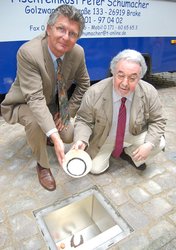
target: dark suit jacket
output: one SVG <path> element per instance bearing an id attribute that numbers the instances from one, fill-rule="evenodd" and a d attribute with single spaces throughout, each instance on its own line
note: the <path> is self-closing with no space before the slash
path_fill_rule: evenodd
<path id="1" fill-rule="evenodd" d="M 27 104 L 31 110 L 38 123 L 44 132 L 45 133 L 54 128 L 55 126 L 52 116 L 48 108 L 52 98 L 52 94 L 55 88 L 56 83 L 56 79 L 53 62 L 49 53 L 47 44 L 47 40 L 43 35 L 37 37 L 21 46 L 17 54 L 17 76 L 9 91 L 1 105 L 1 109 L 2 115 L 7 122 L 13 124 L 18 122 L 18 113 L 19 105 L 23 104 Z M 71 116 L 74 117 L 80 105 L 82 97 L 85 92 L 90 85 L 90 81 L 85 62 L 84 52 L 82 47 L 76 44 L 73 49 L 65 54 L 63 61 L 63 74 L 67 88 L 68 90 L 75 81 L 76 87 L 69 101 L 69 107 Z"/>

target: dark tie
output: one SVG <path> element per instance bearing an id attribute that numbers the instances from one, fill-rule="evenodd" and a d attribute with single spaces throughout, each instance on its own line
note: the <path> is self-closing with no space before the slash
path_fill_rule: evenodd
<path id="1" fill-rule="evenodd" d="M 70 118 L 69 111 L 68 100 L 66 88 L 65 83 L 62 72 L 62 61 L 59 57 L 57 60 L 58 67 L 57 72 L 57 77 L 58 95 L 59 113 L 63 124 L 66 125 L 68 124 Z"/>
<path id="2" fill-rule="evenodd" d="M 123 150 L 123 146 L 124 138 L 126 123 L 126 105 L 125 107 L 126 98 L 124 97 L 122 98 L 121 99 L 121 105 L 119 110 L 118 121 L 116 133 L 116 138 L 115 147 L 112 153 L 113 157 L 118 158 L 122 152 Z"/>

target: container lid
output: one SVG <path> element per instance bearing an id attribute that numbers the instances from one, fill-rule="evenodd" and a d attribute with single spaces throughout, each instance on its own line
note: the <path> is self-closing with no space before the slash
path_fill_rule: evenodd
<path id="1" fill-rule="evenodd" d="M 78 149 L 74 149 L 69 151 L 68 151 L 66 155 L 65 156 L 66 159 L 63 165 L 63 168 L 66 173 L 71 176 L 77 178 L 82 177 L 89 173 L 92 167 L 92 161 L 89 155 L 83 150 Z"/>

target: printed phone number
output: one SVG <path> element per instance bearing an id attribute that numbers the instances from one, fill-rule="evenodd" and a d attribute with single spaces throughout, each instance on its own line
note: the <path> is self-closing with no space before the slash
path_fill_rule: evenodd
<path id="1" fill-rule="evenodd" d="M 94 18 L 90 16 L 85 16 L 84 19 L 85 19 L 85 23 L 88 24 L 94 23 L 95 24 L 96 22 L 97 26 L 99 24 L 123 24 L 123 17 L 100 17 L 102 16 L 97 17 L 97 19 Z M 128 25 L 127 25 L 123 27 L 127 30 L 130 29 L 137 29 L 135 27 L 137 26 L 135 25 L 132 26 L 134 28 L 130 28 L 132 27 Z"/>
<path id="2" fill-rule="evenodd" d="M 96 15 L 104 15 L 106 14 L 110 16 L 126 16 L 124 15 L 129 16 L 141 16 L 141 12 L 140 11 L 127 9 L 128 10 L 122 9 L 110 9 L 107 11 L 106 11 L 102 8 L 93 8 L 93 14 Z"/>
<path id="3" fill-rule="evenodd" d="M 138 28 L 138 25 L 123 25 L 119 24 L 121 25 L 106 24 L 96 25 L 92 24 L 89 28 L 91 30 L 106 30 L 104 31 L 110 30 L 108 31 L 112 30 L 111 31 L 115 30 L 124 31 L 134 31 L 135 29 L 135 32 Z"/>
<path id="4" fill-rule="evenodd" d="M 111 24 L 113 23 L 114 25 L 114 23 L 118 24 L 122 24 L 123 20 L 123 17 L 114 17 L 116 18 L 112 17 L 102 17 L 100 16 L 96 18 L 90 16 L 86 16 L 84 17 L 85 21 L 86 24 L 91 23 L 95 23 L 100 24 L 109 23 L 107 24 L 111 23 Z"/>

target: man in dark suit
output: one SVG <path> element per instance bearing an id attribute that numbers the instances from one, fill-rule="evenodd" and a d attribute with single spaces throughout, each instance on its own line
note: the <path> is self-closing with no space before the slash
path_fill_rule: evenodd
<path id="1" fill-rule="evenodd" d="M 70 121 L 66 124 L 63 123 L 58 108 L 58 101 L 56 105 L 57 85 L 57 60 L 59 57 L 62 61 L 62 73 L 66 91 L 70 88 L 73 83 L 76 85 L 68 103 L 70 117 L 74 117 L 80 105 L 81 101 L 83 95 L 90 85 L 90 81 L 85 62 L 84 49 L 76 43 L 78 39 L 81 35 L 85 25 L 84 18 L 75 7 L 67 5 L 61 5 L 53 11 L 49 18 L 46 29 L 46 33 L 35 38 L 21 46 L 17 54 L 17 76 L 9 92 L 1 105 L 1 111 L 4 118 L 9 124 L 19 123 L 25 126 L 25 130 L 28 142 L 37 161 L 37 171 L 40 184 L 49 191 L 56 190 L 56 184 L 51 172 L 48 157 L 46 144 L 47 138 L 51 140 L 54 145 L 56 155 L 60 164 L 64 162 L 64 143 L 70 143 L 73 139 L 73 127 Z"/>

